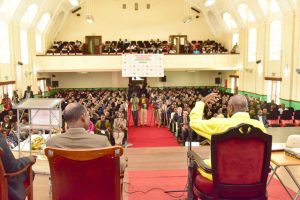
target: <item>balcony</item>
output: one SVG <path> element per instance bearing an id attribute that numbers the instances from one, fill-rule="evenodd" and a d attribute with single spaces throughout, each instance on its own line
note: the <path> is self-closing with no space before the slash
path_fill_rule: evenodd
<path id="1" fill-rule="evenodd" d="M 90 56 L 85 55 L 79 56 L 62 56 L 64 55 L 56 56 L 52 55 L 50 56 L 44 55 L 46 56 L 36 56 L 34 62 L 38 73 L 39 72 L 90 72 L 121 71 L 122 67 L 122 55 L 100 55 Z M 173 55 L 167 54 L 169 55 L 164 55 L 164 67 L 165 71 L 176 71 L 199 70 L 239 70 L 241 66 L 241 59 L 239 54 L 202 54 L 198 55 L 192 54 L 187 54 Z"/>

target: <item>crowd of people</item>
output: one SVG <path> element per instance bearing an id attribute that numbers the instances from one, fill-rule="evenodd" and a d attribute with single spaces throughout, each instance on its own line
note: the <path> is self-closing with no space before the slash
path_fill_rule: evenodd
<path id="1" fill-rule="evenodd" d="M 46 145 L 61 148 L 83 148 L 106 147 L 113 145 L 124 145 L 124 139 L 128 130 L 128 121 L 132 116 L 134 123 L 134 127 L 140 126 L 143 127 L 152 125 L 159 127 L 167 127 L 177 138 L 179 143 L 184 143 L 187 139 L 192 129 L 195 131 L 192 136 L 194 140 L 201 140 L 200 135 L 207 138 L 217 130 L 222 133 L 226 128 L 219 125 L 219 118 L 228 118 L 226 125 L 228 128 L 242 122 L 252 124 L 265 132 L 268 125 L 267 118 L 269 114 L 274 111 L 282 113 L 287 109 L 284 105 L 276 105 L 273 101 L 269 103 L 251 97 L 239 95 L 234 95 L 221 91 L 216 88 L 190 88 L 186 87 L 182 88 L 167 88 L 165 89 L 153 88 L 145 84 L 141 86 L 137 85 L 129 85 L 128 91 L 124 89 L 110 90 L 98 90 L 94 89 L 90 90 L 61 90 L 49 97 L 59 98 L 63 98 L 62 104 L 64 123 L 61 134 L 48 140 Z M 2 148 L 13 148 L 17 145 L 16 130 L 16 117 L 12 106 L 13 102 L 6 94 L 2 100 L 4 110 L 1 112 L 1 135 L 0 140 Z M 24 93 L 23 98 L 31 98 L 34 96 L 29 85 Z M 122 174 L 127 166 L 127 157 L 121 157 L 121 172 Z M 28 123 L 28 117 L 26 114 L 22 117 L 20 126 L 26 126 Z M 28 132 L 20 132 L 21 140 L 25 140 L 29 134 Z M 34 156 L 25 158 L 27 163 L 35 162 Z M 150 106 L 152 108 L 151 119 L 147 118 Z M 219 130 L 212 127 L 213 121 L 216 128 L 224 128 Z M 12 155 L 10 160 L 15 160 Z M 19 98 L 14 96 L 15 101 Z"/>
<path id="2" fill-rule="evenodd" d="M 129 85 L 128 91 L 122 89 L 113 91 L 111 90 L 62 90 L 51 96 L 57 98 L 64 98 L 62 105 L 62 110 L 70 103 L 79 103 L 83 105 L 87 108 L 90 117 L 89 132 L 106 136 L 112 144 L 121 145 L 125 145 L 128 128 L 128 118 L 132 117 L 135 127 L 140 126 L 147 126 L 154 125 L 160 127 L 167 127 L 177 137 L 179 142 L 186 142 L 189 130 L 190 113 L 195 104 L 208 94 L 213 92 L 219 94 L 219 101 L 214 104 L 207 103 L 203 113 L 203 119 L 220 118 L 229 118 L 227 110 L 228 102 L 232 94 L 225 93 L 217 89 L 205 88 L 172 88 L 164 89 L 152 88 L 146 85 L 140 86 L 133 86 Z M 16 90 L 11 100 L 6 94 L 1 102 L 3 109 L 1 113 L 1 131 L 6 137 L 12 149 L 18 144 L 16 133 L 17 129 L 16 122 L 16 112 L 12 109 L 12 105 L 18 103 L 19 99 Z M 284 104 L 278 105 L 273 102 L 269 103 L 247 96 L 248 104 L 249 102 L 248 110 L 250 118 L 260 120 L 267 128 L 268 124 L 268 115 L 275 111 L 280 114 L 287 109 Z M 33 94 L 29 86 L 24 93 L 24 98 L 32 98 Z M 22 126 L 28 125 L 28 117 L 26 113 L 20 121 Z M 21 140 L 25 140 L 29 132 L 25 130 L 21 132 Z M 153 112 L 149 120 L 148 110 L 151 105 Z M 62 128 L 63 132 L 67 130 L 65 124 Z M 194 135 L 194 139 L 199 140 L 199 136 Z M 128 108 L 133 112 L 128 115 Z"/>
<path id="3" fill-rule="evenodd" d="M 69 41 L 63 41 L 65 42 L 59 41 L 54 41 L 50 49 L 47 50 L 46 54 L 49 55 L 54 55 L 59 54 L 57 55 L 64 54 L 82 54 L 82 42 L 77 40 L 75 42 L 73 41 L 67 42 Z"/>
<path id="4" fill-rule="evenodd" d="M 218 94 L 218 101 L 213 103 L 207 102 L 203 112 L 203 119 L 220 118 L 229 118 L 231 113 L 228 113 L 228 103 L 232 94 L 220 91 L 219 89 L 213 88 L 181 88 L 155 89 L 143 86 L 141 88 L 134 86 L 129 90 L 130 102 L 132 106 L 132 114 L 134 122 L 134 126 L 142 126 L 154 124 L 155 126 L 162 127 L 168 127 L 170 131 L 174 133 L 180 143 L 184 143 L 187 139 L 190 128 L 189 121 L 190 123 L 190 113 L 198 101 L 201 101 L 203 97 L 210 93 L 214 93 Z M 248 112 L 251 119 L 255 119 L 262 122 L 265 127 L 269 127 L 268 118 L 270 114 L 276 111 L 280 114 L 282 114 L 284 110 L 293 109 L 291 108 L 286 108 L 284 104 L 278 105 L 272 101 L 268 103 L 257 98 L 246 96 L 248 104 Z M 147 108 L 151 105 L 153 109 L 152 117 L 153 115 L 153 120 L 147 118 Z M 193 134 L 193 139 L 198 141 L 202 139 L 197 134 Z"/>
<path id="5" fill-rule="evenodd" d="M 167 40 L 162 41 L 158 39 L 157 40 L 133 41 L 119 39 L 118 41 L 107 41 L 104 43 L 97 46 L 96 48 L 99 48 L 97 52 L 101 54 L 112 54 L 135 53 L 145 54 L 150 53 L 177 54 L 213 54 L 228 53 L 228 51 L 222 44 L 217 42 L 213 40 L 198 40 L 200 41 L 192 40 L 191 42 L 187 40 L 177 48 L 176 44 L 172 42 L 166 41 Z M 54 41 L 50 49 L 45 53 L 48 55 L 72 55 L 87 54 L 86 49 L 86 44 L 82 44 L 81 41 L 76 40 L 75 42 L 73 41 L 68 42 L 66 41 Z"/>
<path id="6" fill-rule="evenodd" d="M 190 42 L 186 40 L 183 45 L 182 43 L 180 48 L 176 48 L 176 44 L 166 41 L 160 41 L 158 38 L 156 41 L 152 39 L 149 41 L 130 41 L 126 39 L 124 41 L 120 39 L 119 41 L 106 41 L 103 47 L 102 51 L 104 54 L 129 53 L 143 53 L 141 54 L 150 53 L 178 54 L 180 53 L 191 54 L 211 54 L 228 53 L 228 50 L 223 46 L 221 44 L 209 39 L 204 41 L 199 40 L 199 41 L 194 40 Z M 176 49 L 181 49 L 181 46 L 184 51 L 178 53 Z"/>

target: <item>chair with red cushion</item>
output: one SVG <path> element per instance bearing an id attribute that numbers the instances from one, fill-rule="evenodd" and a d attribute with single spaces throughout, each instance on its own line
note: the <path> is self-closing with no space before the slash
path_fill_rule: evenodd
<path id="1" fill-rule="evenodd" d="M 294 113 L 294 126 L 300 126 L 300 110 L 296 110 Z"/>
<path id="2" fill-rule="evenodd" d="M 237 199 L 242 200 L 263 200 L 267 199 L 266 187 L 269 170 L 271 151 L 272 136 L 264 133 L 259 129 L 247 124 L 243 124 L 231 129 L 222 134 L 213 134 L 211 140 L 211 168 L 205 164 L 201 158 L 194 152 L 190 150 L 189 155 L 195 165 L 192 175 L 192 180 L 194 199 L 211 200 L 233 200 Z M 213 179 L 212 181 L 202 176 L 198 171 L 197 166 L 201 168 L 202 170 L 212 174 Z"/>
<path id="3" fill-rule="evenodd" d="M 280 120 L 280 113 L 277 111 L 271 111 L 267 116 L 268 125 L 272 127 L 279 127 L 280 125 L 279 118 Z"/>
<path id="4" fill-rule="evenodd" d="M 123 153 L 123 148 L 121 147 L 93 148 L 95 149 L 64 149 L 49 147 L 45 148 L 45 154 L 48 158 L 50 169 L 52 188 L 52 200 L 59 200 L 64 199 L 81 200 L 85 199 L 92 200 L 105 199 L 114 200 L 118 200 L 122 199 L 121 192 L 120 163 L 120 157 Z"/>
<path id="5" fill-rule="evenodd" d="M 27 198 L 27 200 L 33 200 L 33 178 L 32 165 L 35 163 L 31 163 L 27 165 L 22 169 L 19 170 L 19 171 L 12 173 L 6 173 L 6 172 L 3 165 L 1 157 L 3 156 L 3 151 L 1 147 L 0 149 L 0 199 L 3 200 L 9 200 L 8 193 L 8 180 L 6 180 L 10 177 L 15 177 L 21 174 L 26 171 L 28 175 L 28 179 L 24 181 L 24 185 Z"/>
<path id="6" fill-rule="evenodd" d="M 282 127 L 289 126 L 294 126 L 293 117 L 293 112 L 290 110 L 284 110 L 281 115 L 280 117 L 281 125 Z"/>

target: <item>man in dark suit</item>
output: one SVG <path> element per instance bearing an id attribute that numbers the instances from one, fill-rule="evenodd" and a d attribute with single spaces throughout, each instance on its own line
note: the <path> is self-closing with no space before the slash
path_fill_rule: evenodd
<path id="1" fill-rule="evenodd" d="M 15 159 L 15 158 L 7 144 L 6 140 L 3 135 L 4 134 L 0 133 L 0 147 L 3 151 L 2 162 L 4 166 L 5 171 L 8 173 L 12 173 L 16 172 L 31 163 L 35 163 L 36 159 L 36 157 L 34 156 L 24 157 L 17 159 Z M 12 177 L 8 178 L 8 191 L 9 199 L 16 200 L 24 200 L 26 196 L 25 191 L 25 189 L 23 183 L 27 178 L 28 175 L 26 170 L 25 172 L 15 177 Z"/>
<path id="2" fill-rule="evenodd" d="M 71 103 L 66 106 L 64 113 L 64 118 L 67 125 L 67 129 L 66 133 L 58 135 L 52 138 L 47 141 L 46 146 L 50 146 L 60 148 L 96 148 L 107 147 L 111 146 L 111 145 L 106 136 L 99 135 L 95 134 L 91 134 L 87 132 L 90 120 L 90 117 L 88 112 L 84 106 L 78 103 Z M 120 160 L 120 164 L 121 172 L 123 172 L 127 166 L 127 158 L 122 157 Z"/>
<path id="3" fill-rule="evenodd" d="M 266 128 L 267 126 L 268 128 L 268 122 L 266 117 L 267 116 L 263 115 L 263 113 L 261 109 L 259 111 L 258 109 L 258 114 L 252 118 L 262 122 Z"/>
<path id="4" fill-rule="evenodd" d="M 29 98 L 34 98 L 33 92 L 31 91 L 31 87 L 29 86 L 27 86 L 27 89 L 24 93 L 23 99 L 24 97 L 24 99 Z"/>

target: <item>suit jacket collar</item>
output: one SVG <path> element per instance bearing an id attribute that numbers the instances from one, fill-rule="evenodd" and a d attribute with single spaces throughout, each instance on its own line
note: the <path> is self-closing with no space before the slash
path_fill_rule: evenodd
<path id="1" fill-rule="evenodd" d="M 66 134 L 80 134 L 87 133 L 87 131 L 83 128 L 69 128 L 66 132 Z"/>

